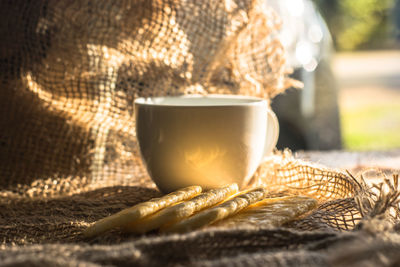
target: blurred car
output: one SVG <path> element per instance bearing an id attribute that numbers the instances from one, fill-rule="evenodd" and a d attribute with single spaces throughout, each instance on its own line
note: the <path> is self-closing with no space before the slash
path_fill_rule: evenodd
<path id="1" fill-rule="evenodd" d="M 312 2 L 308 0 L 265 0 L 265 4 L 273 7 L 282 19 L 282 27 L 280 33 L 280 40 L 286 49 L 288 58 L 287 64 L 294 70 L 292 77 L 303 82 L 304 86 L 303 90 L 288 89 L 285 93 L 274 98 L 272 102 L 272 108 L 276 113 L 280 123 L 280 135 L 277 147 L 281 149 L 286 148 L 293 150 L 328 150 L 341 148 L 341 137 L 337 88 L 330 64 L 333 48 L 330 33 L 323 19 Z"/>

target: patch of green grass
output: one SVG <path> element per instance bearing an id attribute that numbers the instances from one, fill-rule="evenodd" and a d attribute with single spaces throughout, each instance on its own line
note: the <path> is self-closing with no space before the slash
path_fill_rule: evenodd
<path id="1" fill-rule="evenodd" d="M 351 150 L 380 150 L 391 149 L 400 147 L 400 102 L 399 104 L 383 105 L 377 105 L 365 107 L 356 110 L 350 109 L 341 111 L 342 130 L 345 148 Z"/>

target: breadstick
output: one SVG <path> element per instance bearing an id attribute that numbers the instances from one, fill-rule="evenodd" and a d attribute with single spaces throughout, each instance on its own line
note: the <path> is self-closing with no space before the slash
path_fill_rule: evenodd
<path id="1" fill-rule="evenodd" d="M 205 192 L 193 198 L 192 199 L 164 209 L 152 215 L 136 221 L 130 223 L 124 228 L 126 231 L 138 233 L 144 233 L 159 228 L 159 227 L 174 223 L 185 218 L 186 218 L 199 211 L 212 206 L 225 200 L 230 196 L 238 192 L 238 188 L 237 184 L 232 184 L 222 188 L 209 190 L 208 192 Z"/>
<path id="2" fill-rule="evenodd" d="M 260 228 L 267 228 L 280 226 L 295 219 L 299 216 L 313 209 L 317 205 L 317 201 L 315 199 L 303 196 L 285 196 L 287 197 L 268 198 L 258 202 L 250 206 L 239 213 L 223 221 L 221 221 L 215 224 L 216 226 L 220 226 L 232 228 L 242 226 Z"/>
<path id="3" fill-rule="evenodd" d="M 268 191 L 264 188 L 256 188 L 235 196 L 231 199 L 213 208 L 206 210 L 194 215 L 187 219 L 179 222 L 175 224 L 164 227 L 160 230 L 168 232 L 185 232 L 199 228 L 216 222 L 234 214 L 249 206 L 249 205 L 261 200 L 267 195 Z"/>
<path id="4" fill-rule="evenodd" d="M 190 199 L 201 193 L 202 189 L 200 186 L 192 186 L 171 193 L 162 197 L 153 199 L 149 201 L 142 203 L 136 205 L 130 208 L 125 209 L 115 214 L 108 217 L 102 219 L 98 221 L 86 229 L 83 234 L 88 237 L 96 236 L 109 230 L 113 228 L 124 226 L 129 223 L 134 222 L 152 214 L 166 207 L 168 207 L 179 202 Z"/>

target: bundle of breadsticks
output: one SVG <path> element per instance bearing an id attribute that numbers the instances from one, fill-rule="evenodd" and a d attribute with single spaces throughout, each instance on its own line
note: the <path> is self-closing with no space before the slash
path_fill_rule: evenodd
<path id="1" fill-rule="evenodd" d="M 161 232 L 171 232 L 182 233 L 202 228 L 206 226 L 226 226 L 233 227 L 238 226 L 271 227 L 280 226 L 312 210 L 317 204 L 316 200 L 308 197 L 298 196 L 270 197 L 266 187 L 257 187 L 240 191 L 237 184 L 232 184 L 224 187 L 203 192 L 201 186 L 192 186 L 171 193 L 162 197 L 153 199 L 126 209 L 96 222 L 85 230 L 84 235 L 90 237 L 98 235 L 115 228 L 134 233 L 144 233 L 157 230 Z"/>

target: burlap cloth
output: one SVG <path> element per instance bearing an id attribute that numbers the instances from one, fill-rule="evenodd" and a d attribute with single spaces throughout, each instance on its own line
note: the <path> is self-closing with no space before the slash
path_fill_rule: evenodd
<path id="1" fill-rule="evenodd" d="M 294 83 L 286 75 L 284 51 L 275 34 L 280 21 L 262 2 L 247 0 L 204 1 L 190 0 L 141 0 L 109 1 L 33 0 L 0 1 L 0 243 L 0 265 L 8 266 L 145 265 L 260 265 L 264 266 L 363 265 L 400 265 L 398 251 L 400 244 L 397 225 L 399 217 L 397 178 L 386 182 L 386 186 L 374 190 L 349 174 L 297 160 L 289 153 L 278 152 L 261 165 L 255 177 L 255 181 L 267 183 L 272 193 L 311 195 L 318 200 L 318 208 L 280 228 L 222 228 L 210 227 L 186 234 L 172 235 L 153 233 L 141 236 L 124 234 L 116 230 L 94 239 L 86 239 L 80 234 L 90 223 L 123 209 L 161 194 L 146 174 L 138 153 L 133 115 L 133 100 L 139 96 L 219 93 L 253 95 L 269 99 Z"/>

